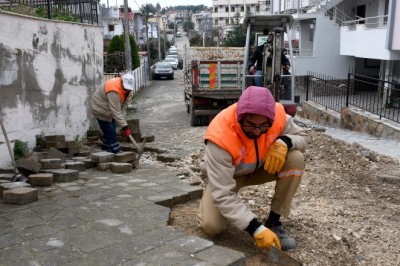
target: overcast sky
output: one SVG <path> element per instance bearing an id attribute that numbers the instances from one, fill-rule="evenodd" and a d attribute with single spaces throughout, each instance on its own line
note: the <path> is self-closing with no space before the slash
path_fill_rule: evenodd
<path id="1" fill-rule="evenodd" d="M 203 5 L 211 7 L 212 5 L 212 0 L 206 0 L 198 1 L 197 3 L 193 3 L 193 1 L 187 0 L 135 0 L 128 0 L 128 6 L 132 8 L 134 10 L 139 10 L 139 8 L 147 3 L 155 5 L 158 3 L 156 2 L 160 3 L 161 7 L 173 6 L 184 5 L 197 5 L 203 4 Z M 119 6 L 124 4 L 124 0 L 101 0 L 100 2 L 103 4 L 111 6 Z"/>

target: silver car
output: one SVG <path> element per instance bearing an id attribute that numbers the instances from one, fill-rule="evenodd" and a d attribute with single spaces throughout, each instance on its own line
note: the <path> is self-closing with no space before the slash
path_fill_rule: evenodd
<path id="1" fill-rule="evenodd" d="M 164 61 L 165 62 L 170 63 L 174 70 L 176 70 L 178 66 L 178 60 L 170 57 L 166 57 Z"/>
<path id="2" fill-rule="evenodd" d="M 174 71 L 171 64 L 167 62 L 159 62 L 152 66 L 152 75 L 153 79 L 160 79 L 161 77 L 165 77 L 172 80 L 174 79 Z"/>

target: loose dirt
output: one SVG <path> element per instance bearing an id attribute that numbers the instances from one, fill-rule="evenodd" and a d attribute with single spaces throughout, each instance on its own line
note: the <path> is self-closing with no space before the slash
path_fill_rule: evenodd
<path id="1" fill-rule="evenodd" d="M 303 177 L 300 187 L 295 196 L 290 217 L 282 219 L 288 233 L 296 239 L 298 248 L 287 253 L 306 265 L 400 265 L 400 200 L 399 185 L 384 182 L 378 177 L 400 171 L 400 164 L 391 158 L 379 155 L 356 144 L 351 145 L 339 140 L 334 139 L 321 132 L 310 130 L 308 132 L 312 140 L 305 154 L 306 162 L 306 172 Z M 174 228 L 182 229 L 191 235 L 199 236 L 213 241 L 218 245 L 224 246 L 244 253 L 246 257 L 246 265 L 269 265 L 268 257 L 256 247 L 252 238 L 245 232 L 231 226 L 224 232 L 214 238 L 210 238 L 196 228 L 195 218 L 199 200 L 175 207 L 172 211 L 170 223 Z M 248 187 L 239 192 L 240 198 L 257 214 L 260 219 L 264 219 L 269 211 L 270 202 L 274 192 L 274 182 L 263 185 Z M 190 182 L 199 183 L 203 186 L 198 169 L 204 153 L 204 146 L 196 152 L 178 162 L 169 165 L 189 174 Z M 185 131 L 168 132 L 175 140 L 200 146 L 205 128 L 193 128 Z"/>

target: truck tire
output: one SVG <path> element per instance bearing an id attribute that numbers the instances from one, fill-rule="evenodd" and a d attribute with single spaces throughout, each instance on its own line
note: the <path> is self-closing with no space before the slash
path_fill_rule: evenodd
<path id="1" fill-rule="evenodd" d="M 190 126 L 197 127 L 195 126 L 200 126 L 201 122 L 200 120 L 200 116 L 195 117 L 195 108 L 191 99 L 190 104 L 188 108 L 190 108 Z"/>

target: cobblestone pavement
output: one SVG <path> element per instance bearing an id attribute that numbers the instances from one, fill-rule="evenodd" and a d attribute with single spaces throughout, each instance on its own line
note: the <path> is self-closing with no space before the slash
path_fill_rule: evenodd
<path id="1" fill-rule="evenodd" d="M 339 139 L 351 144 L 353 143 L 357 143 L 366 148 L 381 154 L 391 157 L 400 161 L 400 141 L 388 139 L 378 138 L 376 137 L 347 130 L 340 129 L 327 127 L 325 133 L 333 137 L 334 138 Z"/>
<path id="2" fill-rule="evenodd" d="M 144 162 L 131 173 L 117 174 L 89 169 L 80 173 L 80 179 L 74 182 L 64 183 L 55 183 L 50 187 L 41 187 L 38 201 L 24 205 L 0 204 L 0 265 L 244 265 L 244 255 L 239 252 L 216 246 L 210 241 L 187 235 L 168 226 L 171 205 L 201 197 L 201 187 L 190 186 L 185 180 L 177 177 L 178 173 L 163 166 Z"/>

